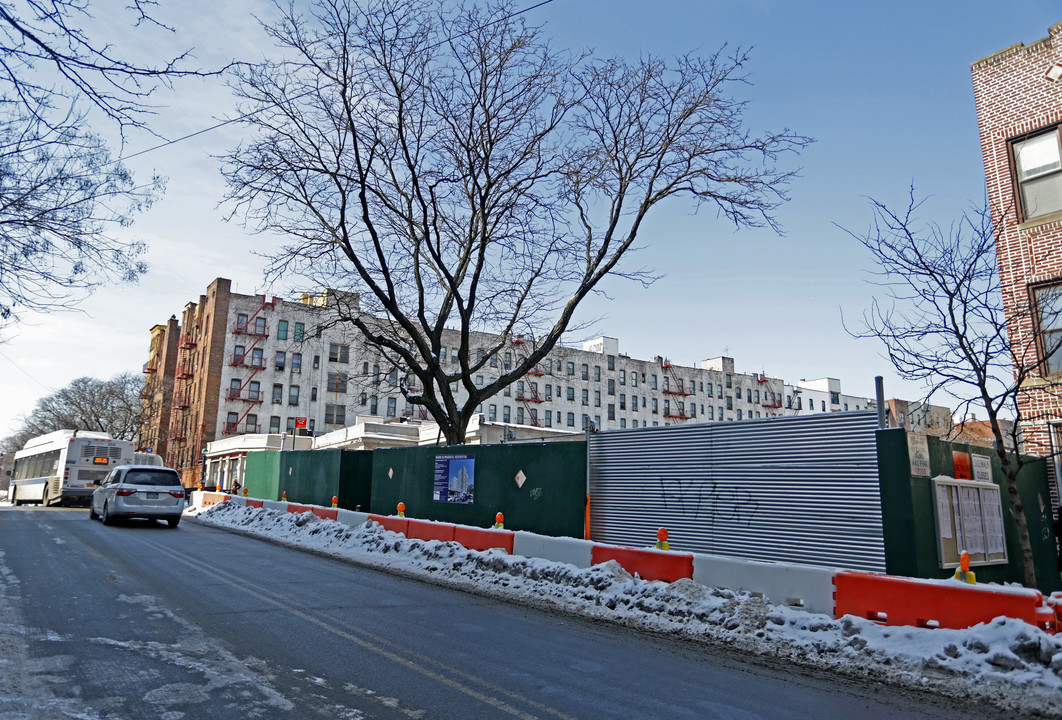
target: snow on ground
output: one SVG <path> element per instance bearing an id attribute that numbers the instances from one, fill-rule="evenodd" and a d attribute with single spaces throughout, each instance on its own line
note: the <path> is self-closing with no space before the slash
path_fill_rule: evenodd
<path id="1" fill-rule="evenodd" d="M 513 601 L 549 607 L 591 618 L 723 645 L 781 661 L 901 686 L 983 701 L 1015 713 L 1062 718 L 1062 636 L 1053 636 L 1018 620 L 1002 618 L 964 630 L 887 627 L 851 615 L 840 619 L 772 604 L 749 593 L 705 587 L 685 579 L 670 584 L 633 577 L 614 561 L 587 568 L 493 551 L 468 551 L 456 543 L 410 540 L 370 522 L 355 527 L 321 519 L 309 512 L 297 514 L 223 503 L 198 512 L 198 521 L 375 567 Z"/>

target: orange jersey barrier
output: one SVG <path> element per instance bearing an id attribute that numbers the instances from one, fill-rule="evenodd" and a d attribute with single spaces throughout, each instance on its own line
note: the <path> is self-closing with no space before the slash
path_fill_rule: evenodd
<path id="1" fill-rule="evenodd" d="M 614 559 L 626 570 L 647 580 L 662 580 L 668 582 L 673 582 L 681 578 L 693 578 L 693 555 L 689 554 L 597 545 L 592 547 L 592 564 L 598 564 Z"/>
<path id="2" fill-rule="evenodd" d="M 412 539 L 418 539 L 427 541 L 432 540 L 436 540 L 444 542 L 449 542 L 454 541 L 455 526 L 451 524 L 430 522 L 422 520 L 407 519 L 408 527 L 406 533 L 406 537 Z"/>
<path id="3" fill-rule="evenodd" d="M 261 499 L 257 499 L 247 498 L 246 503 L 247 507 L 259 508 L 263 508 L 263 502 Z"/>
<path id="4" fill-rule="evenodd" d="M 504 550 L 507 554 L 512 554 L 514 545 L 514 532 L 502 530 L 474 528 L 465 526 L 456 526 L 453 539 L 468 550 L 486 550 L 496 548 Z"/>
<path id="5" fill-rule="evenodd" d="M 999 616 L 1019 619 L 1050 632 L 1055 632 L 1053 610 L 1044 606 L 1042 593 L 1033 589 L 995 589 L 981 585 L 942 584 L 901 577 L 851 571 L 838 571 L 835 576 L 835 616 L 852 615 L 888 625 L 906 625 L 919 627 L 961 629 L 988 622 Z"/>
<path id="6" fill-rule="evenodd" d="M 409 519 L 391 516 L 385 516 L 373 514 L 369 514 L 369 519 L 380 524 L 384 529 L 398 533 L 406 534 L 408 529 Z"/>

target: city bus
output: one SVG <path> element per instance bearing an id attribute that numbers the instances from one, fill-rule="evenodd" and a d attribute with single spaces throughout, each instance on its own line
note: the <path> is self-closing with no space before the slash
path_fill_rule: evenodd
<path id="1" fill-rule="evenodd" d="M 133 464 L 135 460 L 135 442 L 116 440 L 106 433 L 60 430 L 30 439 L 23 449 L 15 453 L 14 465 L 11 474 L 8 498 L 12 504 L 37 503 L 47 506 L 65 501 L 88 502 L 96 484 L 115 466 Z"/>

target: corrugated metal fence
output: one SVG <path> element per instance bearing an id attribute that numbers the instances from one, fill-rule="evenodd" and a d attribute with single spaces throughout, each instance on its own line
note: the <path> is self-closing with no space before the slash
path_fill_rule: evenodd
<path id="1" fill-rule="evenodd" d="M 668 528 L 672 549 L 751 559 L 884 571 L 885 561 L 876 446 L 876 412 L 851 412 L 737 422 L 631 429 L 598 433 L 590 435 L 591 492 L 591 536 L 594 541 L 642 547 L 653 545 L 659 527 Z"/>

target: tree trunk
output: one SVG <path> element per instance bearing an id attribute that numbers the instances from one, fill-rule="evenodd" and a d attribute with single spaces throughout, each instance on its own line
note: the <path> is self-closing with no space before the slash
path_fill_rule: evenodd
<path id="1" fill-rule="evenodd" d="M 1014 520 L 1017 530 L 1024 577 L 1023 585 L 1032 589 L 1037 587 L 1036 575 L 1033 555 L 1025 512 L 1018 492 L 1017 477 L 1020 467 L 1016 467 L 1009 462 L 1005 460 L 1001 468 L 1006 479 L 1006 486 L 1011 505 Z"/>

